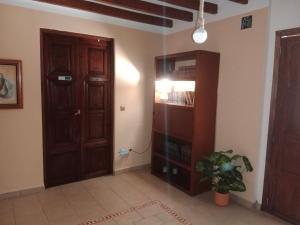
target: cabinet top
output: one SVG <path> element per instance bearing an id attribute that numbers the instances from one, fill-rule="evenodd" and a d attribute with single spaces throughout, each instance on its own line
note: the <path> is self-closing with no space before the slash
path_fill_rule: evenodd
<path id="1" fill-rule="evenodd" d="M 191 51 L 176 53 L 171 54 L 156 56 L 155 58 L 156 60 L 167 59 L 174 58 L 178 58 L 182 60 L 185 59 L 191 59 L 196 58 L 196 56 L 200 54 L 215 55 L 220 55 L 220 53 L 208 51 L 202 50 L 193 50 L 195 51 Z"/>

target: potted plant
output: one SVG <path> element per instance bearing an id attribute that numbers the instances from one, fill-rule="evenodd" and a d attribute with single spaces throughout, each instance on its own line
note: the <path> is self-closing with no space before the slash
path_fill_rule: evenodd
<path id="1" fill-rule="evenodd" d="M 200 182 L 204 182 L 211 181 L 213 189 L 215 193 L 215 203 L 219 206 L 225 206 L 229 204 L 229 192 L 231 191 L 246 192 L 246 187 L 244 183 L 242 174 L 244 171 L 251 172 L 254 170 L 248 158 L 245 156 L 237 154 L 233 154 L 233 150 L 229 150 L 227 151 L 213 152 L 210 156 L 204 158 L 198 162 L 196 167 L 197 171 L 201 173 L 201 178 Z"/>

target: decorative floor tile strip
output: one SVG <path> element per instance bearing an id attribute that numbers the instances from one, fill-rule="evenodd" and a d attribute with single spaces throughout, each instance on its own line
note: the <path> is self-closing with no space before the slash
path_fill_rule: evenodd
<path id="1" fill-rule="evenodd" d="M 177 212 L 158 200 L 153 200 L 155 201 L 150 201 L 143 204 L 131 207 L 128 209 L 123 210 L 115 213 L 109 214 L 98 219 L 89 221 L 83 223 L 77 224 L 80 225 L 91 225 L 103 223 L 107 222 L 117 217 L 119 217 L 130 213 L 135 212 L 142 209 L 153 206 L 158 206 L 163 211 L 174 218 L 175 220 L 183 225 L 192 225 L 192 223 L 188 222 L 187 219 L 184 218 L 180 216 Z"/>

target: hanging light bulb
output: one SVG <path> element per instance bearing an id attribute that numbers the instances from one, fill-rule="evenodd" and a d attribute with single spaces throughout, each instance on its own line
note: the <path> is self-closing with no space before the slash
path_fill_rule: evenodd
<path id="1" fill-rule="evenodd" d="M 205 22 L 204 15 L 204 0 L 200 0 L 199 7 L 198 17 L 195 31 L 193 33 L 193 41 L 198 44 L 200 44 L 204 43 L 207 39 L 207 31 L 205 29 L 205 25 L 204 27 Z"/>
<path id="2" fill-rule="evenodd" d="M 193 34 L 193 39 L 195 43 L 200 44 L 204 43 L 207 39 L 208 35 L 207 36 L 207 32 L 204 28 L 200 27 L 196 29 Z"/>

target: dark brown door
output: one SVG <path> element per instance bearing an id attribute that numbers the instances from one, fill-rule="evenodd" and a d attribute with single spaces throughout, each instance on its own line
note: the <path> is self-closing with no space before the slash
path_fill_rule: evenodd
<path id="1" fill-rule="evenodd" d="M 273 121 L 271 125 L 267 165 L 266 182 L 264 193 L 264 197 L 263 208 L 268 211 L 285 219 L 295 224 L 300 224 L 300 65 L 299 61 L 300 57 L 300 36 L 286 36 L 278 32 L 278 45 L 277 58 L 278 67 L 275 67 L 275 72 L 273 98 L 273 106 L 271 115 L 273 115 Z"/>
<path id="2" fill-rule="evenodd" d="M 112 80 L 111 76 L 112 72 L 111 67 L 112 64 L 110 51 L 111 47 L 110 43 L 93 39 L 80 39 L 81 62 L 81 73 L 83 78 L 83 82 L 81 86 L 83 90 L 82 94 L 83 98 L 83 137 L 82 141 L 83 163 L 83 176 L 87 178 L 109 173 L 111 170 L 110 166 L 111 162 L 111 132 L 112 120 L 111 101 L 112 103 L 111 94 Z"/>
<path id="3" fill-rule="evenodd" d="M 43 71 L 42 75 L 43 97 L 43 116 L 44 138 L 44 169 L 45 183 L 46 187 L 62 184 L 86 178 L 107 174 L 112 172 L 112 106 L 113 84 L 113 72 L 112 41 L 94 37 L 86 36 L 42 30 L 42 56 Z"/>

